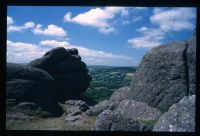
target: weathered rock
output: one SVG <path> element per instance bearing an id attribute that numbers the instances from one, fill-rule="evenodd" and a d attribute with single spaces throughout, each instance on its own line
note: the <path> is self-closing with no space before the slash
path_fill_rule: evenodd
<path id="1" fill-rule="evenodd" d="M 66 52 L 67 56 L 78 55 L 78 50 L 75 48 L 70 48 L 72 49 L 67 49 L 66 51 L 67 53 Z"/>
<path id="2" fill-rule="evenodd" d="M 79 100 L 69 100 L 65 101 L 65 104 L 77 106 L 83 106 L 87 105 L 85 101 Z"/>
<path id="3" fill-rule="evenodd" d="M 196 96 L 194 95 L 190 96 L 186 96 L 182 98 L 180 102 L 177 103 L 172 105 L 167 112 L 162 115 L 155 125 L 153 129 L 153 131 L 162 131 L 179 132 L 195 132 L 195 100 Z"/>
<path id="4" fill-rule="evenodd" d="M 43 69 L 47 71 L 48 71 L 54 66 L 58 63 L 65 57 L 66 57 L 67 53 L 65 49 L 66 48 L 60 47 L 52 49 L 45 53 L 43 57 L 37 59 L 32 61 L 29 63 L 27 64 L 30 66 L 37 68 Z"/>
<path id="5" fill-rule="evenodd" d="M 98 116 L 95 122 L 95 130 L 98 131 L 110 131 L 112 124 L 112 123 L 114 119 L 113 112 L 110 110 L 106 110 L 104 111 L 100 114 Z"/>
<path id="6" fill-rule="evenodd" d="M 14 79 L 12 80 L 8 80 L 6 83 L 6 87 L 7 93 L 6 91 L 7 99 L 15 99 L 19 102 L 23 102 L 27 101 L 35 103 L 39 105 L 42 109 L 52 113 L 53 116 L 58 116 L 62 115 L 63 111 L 61 107 L 57 104 L 58 100 L 55 97 L 56 92 L 53 92 L 54 84 L 53 79 L 50 83 L 50 81 L 39 81 L 41 82 L 28 80 L 20 79 Z M 48 98 L 47 96 L 48 93 Z"/>
<path id="7" fill-rule="evenodd" d="M 130 97 L 130 100 L 133 96 L 132 92 L 133 93 L 133 91 L 131 91 L 129 87 L 123 87 L 121 88 L 120 88 L 115 91 L 114 92 L 111 96 L 109 100 L 115 102 L 116 101 L 120 101 L 125 99 L 129 99 Z"/>
<path id="8" fill-rule="evenodd" d="M 79 100 L 69 100 L 64 103 L 66 104 L 75 106 L 79 106 L 78 107 L 81 111 L 85 111 L 89 109 L 89 107 L 85 101 Z"/>
<path id="9" fill-rule="evenodd" d="M 39 82 L 30 80 L 18 79 L 14 79 L 10 80 L 7 80 L 6 85 L 8 86 L 6 87 L 7 91 L 6 96 L 7 94 L 7 99 L 17 99 L 17 100 L 22 102 L 23 101 L 29 101 L 29 100 L 33 102 L 44 102 L 48 101 L 53 102 L 53 98 L 52 93 L 50 88 L 52 88 L 52 82 L 47 81 L 43 81 Z M 48 98 L 47 96 L 46 98 L 46 94 L 49 94 Z"/>
<path id="10" fill-rule="evenodd" d="M 188 78 L 189 87 L 188 85 L 189 89 L 188 94 L 191 95 L 192 95 L 196 93 L 196 38 L 192 38 L 192 39 L 187 41 L 188 46 L 187 51 L 187 60 L 188 76 L 189 80 Z"/>
<path id="11" fill-rule="evenodd" d="M 16 113 L 14 114 L 6 114 L 6 119 L 9 120 L 33 120 L 34 118 L 34 117 L 26 115 L 23 113 Z"/>
<path id="12" fill-rule="evenodd" d="M 77 126 L 82 127 L 88 125 L 88 122 L 83 118 L 79 115 L 75 116 L 67 116 L 65 120 L 65 123 L 68 125 L 73 126 Z"/>
<path id="13" fill-rule="evenodd" d="M 55 95 L 56 100 L 60 101 L 64 101 L 67 98 L 77 96 L 81 94 L 86 91 L 88 87 L 91 80 L 91 76 L 87 74 L 88 70 L 85 63 L 81 61 L 81 57 L 78 54 L 78 50 L 74 48 L 70 49 L 66 49 L 62 47 L 61 47 L 50 50 L 46 53 L 45 54 L 45 55 L 38 60 L 33 61 L 29 63 L 29 65 L 43 69 L 47 70 L 53 77 L 55 80 L 54 84 L 55 86 L 54 97 Z"/>
<path id="14" fill-rule="evenodd" d="M 15 106 L 15 107 L 19 109 L 32 110 L 38 110 L 36 109 L 40 108 L 37 104 L 30 102 L 22 102 L 20 103 Z"/>
<path id="15" fill-rule="evenodd" d="M 31 66 L 22 65 L 14 63 L 7 63 L 7 79 L 22 79 L 33 80 L 37 81 L 48 80 L 53 80 L 53 77 L 45 71 L 37 68 L 29 67 Z"/>
<path id="16" fill-rule="evenodd" d="M 56 79 L 55 83 L 57 87 L 58 86 L 55 92 L 54 96 L 57 98 L 59 99 L 57 100 L 64 101 L 67 99 L 70 99 L 71 97 L 78 96 L 87 90 L 88 87 L 90 82 L 90 79 L 86 79 L 82 81 L 81 82 L 74 85 L 68 84 L 65 82 L 58 82 L 61 80 L 57 81 Z"/>
<path id="17" fill-rule="evenodd" d="M 28 66 L 10 63 L 7 64 L 7 83 L 6 81 L 7 87 L 7 99 L 15 99 L 20 101 L 18 102 L 27 101 L 33 102 L 39 104 L 43 108 L 49 111 L 55 112 L 56 115 L 62 111 L 60 106 L 59 108 L 57 102 L 62 102 L 68 98 L 78 96 L 82 93 L 87 90 L 88 87 L 91 80 L 91 76 L 87 74 L 88 70 L 85 63 L 81 61 L 81 57 L 78 54 L 78 50 L 74 48 L 72 49 L 66 49 L 62 47 L 58 47 L 49 51 L 44 54 L 44 56 L 29 63 Z M 88 107 L 80 106 L 80 110 L 84 111 L 88 109 Z"/>
<path id="18" fill-rule="evenodd" d="M 116 113 L 118 114 L 114 113 L 115 119 L 114 119 L 112 124 L 111 131 L 150 131 L 147 127 L 146 125 L 141 122 L 138 121 L 132 118 L 129 118 L 125 116 L 122 114 Z"/>
<path id="19" fill-rule="evenodd" d="M 83 112 L 78 108 L 80 107 L 73 107 L 69 109 L 68 109 L 66 113 L 68 116 L 74 116 L 79 115 Z"/>
<path id="20" fill-rule="evenodd" d="M 130 87 L 131 91 L 133 91 L 133 95 L 132 99 L 149 104 L 151 106 L 156 107 L 162 110 L 166 110 L 173 104 L 179 101 L 183 97 L 187 94 L 187 66 L 186 48 L 187 50 L 186 42 L 175 42 L 169 44 L 156 47 L 150 50 L 143 58 L 135 74 Z"/>
<path id="21" fill-rule="evenodd" d="M 119 113 L 115 113 L 109 110 L 105 110 L 100 114 L 98 116 L 95 123 L 95 130 L 98 131 L 145 131 L 147 130 L 145 125 L 131 118 L 131 119 Z"/>
<path id="22" fill-rule="evenodd" d="M 107 100 L 106 100 L 99 102 L 99 103 L 92 107 L 84 113 L 87 115 L 90 116 L 95 116 L 99 114 L 105 110 L 109 107 L 109 101 Z"/>
<path id="23" fill-rule="evenodd" d="M 79 72 L 86 73 L 88 72 L 88 69 L 86 68 L 86 64 L 83 62 L 77 59 L 68 59 L 61 61 L 61 62 L 53 67 L 52 68 L 50 71 L 51 74 L 53 75 L 65 73 Z"/>
<path id="24" fill-rule="evenodd" d="M 158 120 L 161 115 L 161 112 L 160 111 L 156 109 L 151 107 L 145 103 L 141 102 L 137 102 L 133 100 L 124 99 L 126 100 L 121 101 L 118 105 L 114 110 L 115 113 L 119 113 L 118 112 L 122 114 L 123 116 L 136 120 L 148 121 L 151 120 Z"/>
<path id="25" fill-rule="evenodd" d="M 108 108 L 98 115 L 97 119 L 95 123 L 95 130 L 110 131 L 150 131 L 152 128 L 152 126 L 148 126 L 145 122 L 156 122 L 159 118 L 161 114 L 157 109 L 153 108 L 146 104 L 141 102 L 137 102 L 133 100 L 131 100 L 125 99 L 120 102 L 116 102 L 117 104 L 117 106 L 111 110 Z"/>
<path id="26" fill-rule="evenodd" d="M 68 58 L 73 59 L 81 60 L 81 57 L 78 55 L 72 55 Z"/>
<path id="27" fill-rule="evenodd" d="M 82 84 L 80 83 L 85 82 L 89 83 L 91 80 L 91 76 L 87 74 L 83 73 L 70 73 L 68 74 L 62 74 L 56 75 L 54 76 L 55 80 L 56 86 L 58 86 L 64 90 L 68 90 L 78 87 L 77 85 Z M 84 88 L 84 90 L 87 89 L 88 85 L 87 87 L 88 84 L 86 84 L 86 88 Z M 76 90 L 77 92 L 79 91 L 77 90 Z"/>

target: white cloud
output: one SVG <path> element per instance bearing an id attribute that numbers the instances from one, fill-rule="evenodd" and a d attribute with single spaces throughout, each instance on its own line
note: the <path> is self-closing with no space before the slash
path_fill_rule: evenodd
<path id="1" fill-rule="evenodd" d="M 134 47 L 137 48 L 152 48 L 160 45 L 161 44 L 162 44 L 161 40 L 165 38 L 165 32 L 161 31 L 163 30 L 157 29 L 144 27 L 140 27 L 142 28 L 135 30 L 142 33 L 143 35 L 144 36 L 136 37 L 132 38 L 127 41 Z"/>
<path id="2" fill-rule="evenodd" d="M 142 16 L 137 16 L 133 17 L 132 21 L 135 22 L 136 22 L 140 20 L 142 20 Z"/>
<path id="3" fill-rule="evenodd" d="M 33 31 L 34 34 L 38 35 L 42 35 L 55 36 L 66 36 L 67 34 L 67 32 L 61 27 L 59 27 L 55 25 L 51 24 L 46 27 L 48 28 L 42 29 L 42 25 L 40 24 L 39 24 L 37 25 L 36 26 Z"/>
<path id="4" fill-rule="evenodd" d="M 166 8 L 154 8 L 154 12 L 152 16 L 150 18 L 151 23 L 154 25 L 155 24 L 159 26 L 156 28 L 148 28 L 144 26 L 136 30 L 138 32 L 142 33 L 142 36 L 132 38 L 128 40 L 128 44 L 129 42 L 133 47 L 138 48 L 152 48 L 156 46 L 158 46 L 162 44 L 162 40 L 165 39 L 167 33 L 171 31 L 191 30 L 195 29 L 194 28 L 194 25 L 192 24 L 191 19 L 195 18 L 195 14 L 193 9 L 191 8 L 174 8 L 170 9 Z"/>
<path id="5" fill-rule="evenodd" d="M 93 58 L 89 58 L 85 57 L 84 60 L 87 61 L 91 61 L 100 62 L 104 62 L 104 60 L 100 59 Z"/>
<path id="6" fill-rule="evenodd" d="M 176 31 L 180 31 L 185 29 L 186 30 L 192 30 L 194 29 L 194 25 L 191 23 L 191 19 L 195 18 L 196 16 L 194 10 L 191 8 L 175 8 L 169 9 L 155 8 L 154 11 L 154 15 L 150 17 L 151 22 L 154 24 L 155 24 L 159 25 L 162 30 L 167 31 L 172 31 L 170 30 Z"/>
<path id="7" fill-rule="evenodd" d="M 70 45 L 67 41 L 63 41 L 49 40 L 44 40 L 46 41 L 42 41 L 41 40 L 40 45 L 44 45 L 52 47 L 62 47 L 66 48 Z"/>
<path id="8" fill-rule="evenodd" d="M 131 60 L 131 58 L 123 55 L 119 55 L 107 52 L 96 50 L 90 49 L 83 47 L 74 45 L 70 45 L 67 41 L 62 41 L 48 40 L 42 41 L 37 45 L 38 44 L 34 44 L 19 42 L 15 42 L 7 40 L 7 60 L 8 62 L 25 63 L 29 62 L 33 60 L 42 56 L 43 56 L 44 53 L 53 48 L 58 47 L 70 48 L 77 48 L 81 57 L 83 57 L 83 59 L 94 62 L 103 62 L 103 61 L 108 59 L 113 60 Z"/>
<path id="9" fill-rule="evenodd" d="M 106 34 L 108 34 L 115 31 L 115 28 L 111 27 L 107 27 L 109 28 L 101 28 L 100 27 L 99 32 Z"/>
<path id="10" fill-rule="evenodd" d="M 14 22 L 13 18 L 12 18 L 8 16 L 7 17 L 7 25 L 13 24 Z"/>
<path id="11" fill-rule="evenodd" d="M 7 27 L 7 31 L 10 32 L 18 31 L 19 32 L 23 30 L 29 29 L 34 27 L 36 25 L 32 22 L 26 22 L 24 25 L 20 26 L 8 25 Z"/>
<path id="12" fill-rule="evenodd" d="M 143 36 L 145 37 L 139 37 L 133 38 L 128 40 L 129 43 L 133 45 L 133 47 L 138 48 L 152 48 L 157 46 L 161 44 L 162 43 L 158 40 L 152 39 L 152 38 L 148 36 Z"/>
<path id="13" fill-rule="evenodd" d="M 131 23 L 131 22 L 127 20 L 125 20 L 121 22 L 123 23 L 121 24 L 126 25 Z"/>
<path id="14" fill-rule="evenodd" d="M 9 62 L 22 63 L 26 63 L 33 60 L 34 59 L 38 58 L 38 57 L 43 55 L 47 50 L 48 49 L 43 49 L 41 48 L 37 45 L 28 43 L 18 42 L 14 42 L 7 40 L 7 61 Z"/>
<path id="15" fill-rule="evenodd" d="M 70 22 L 75 23 L 86 26 L 90 26 L 98 28 L 100 33 L 106 33 L 106 34 L 114 31 L 115 30 L 111 25 L 109 22 L 109 20 L 114 18 L 116 14 L 121 14 L 121 16 L 126 16 L 128 15 L 128 11 L 125 8 L 121 7 L 107 7 L 103 9 L 102 8 L 98 8 L 92 9 L 86 12 L 78 14 L 77 16 L 73 17 L 72 18 L 72 14 L 69 12 L 65 14 L 64 19 L 65 22 Z"/>
<path id="16" fill-rule="evenodd" d="M 136 7 L 133 9 L 142 10 L 146 10 L 148 8 L 146 7 Z"/>
<path id="17" fill-rule="evenodd" d="M 44 40 L 46 41 L 41 41 L 40 44 L 42 45 L 54 47 L 59 47 L 61 46 L 67 48 L 77 48 L 81 56 L 85 57 L 94 58 L 92 57 L 97 58 L 105 58 L 120 59 L 129 59 L 131 58 L 123 55 L 117 55 L 110 53 L 102 51 L 95 50 L 86 48 L 81 46 L 73 45 L 69 44 L 67 41 L 63 41 L 49 40 Z"/>

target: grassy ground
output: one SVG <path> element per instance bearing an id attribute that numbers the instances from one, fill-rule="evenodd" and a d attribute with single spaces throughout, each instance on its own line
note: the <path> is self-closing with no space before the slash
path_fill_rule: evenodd
<path id="1" fill-rule="evenodd" d="M 66 119 L 62 116 L 62 117 L 55 118 L 41 119 L 37 119 L 22 121 L 23 120 L 16 121 L 10 120 L 6 121 L 6 128 L 9 130 L 89 130 L 91 131 L 93 126 L 94 120 L 94 118 L 89 118 L 87 119 L 91 121 L 91 124 L 88 126 L 83 126 L 77 127 L 79 126 L 74 126 L 66 125 L 64 121 Z"/>
<path id="2" fill-rule="evenodd" d="M 46 118 L 39 116 L 38 117 L 38 112 L 35 111 L 19 110 L 16 109 L 11 107 L 8 107 L 6 112 L 7 116 L 6 121 L 6 129 L 9 130 L 84 130 L 88 131 L 87 130 L 91 131 L 93 129 L 96 118 L 97 117 L 91 117 L 85 116 L 84 114 L 80 115 L 89 123 L 87 125 L 83 126 L 76 126 L 66 125 L 65 122 L 65 117 L 64 115 L 60 117 L 44 117 Z M 20 120 L 13 119 L 9 118 L 10 115 L 14 115 L 23 115 L 32 117 L 32 119 Z M 61 104 L 64 110 L 66 111 L 71 106 Z M 33 113 L 37 113 L 37 114 L 33 114 Z"/>

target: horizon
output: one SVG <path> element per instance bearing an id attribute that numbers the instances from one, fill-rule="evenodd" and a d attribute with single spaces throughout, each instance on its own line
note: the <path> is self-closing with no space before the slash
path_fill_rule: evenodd
<path id="1" fill-rule="evenodd" d="M 154 47 L 171 42 L 190 39 L 194 34 L 194 30 L 196 27 L 196 8 L 158 7 L 102 7 L 88 6 L 82 7 L 74 6 L 66 7 L 22 6 L 8 6 L 7 19 L 7 62 L 18 63 L 27 63 L 37 58 L 42 57 L 45 52 L 56 47 L 73 48 L 77 48 L 82 59 L 88 66 L 93 65 L 125 67 L 137 67 L 142 59 L 145 53 Z"/>

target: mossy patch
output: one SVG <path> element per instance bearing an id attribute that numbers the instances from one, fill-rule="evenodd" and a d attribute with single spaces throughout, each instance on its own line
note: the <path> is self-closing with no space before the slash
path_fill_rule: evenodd
<path id="1" fill-rule="evenodd" d="M 143 120 L 139 120 L 139 122 L 143 123 L 149 130 L 153 130 L 153 128 L 157 121 L 155 120 L 147 120 L 149 121 Z"/>

